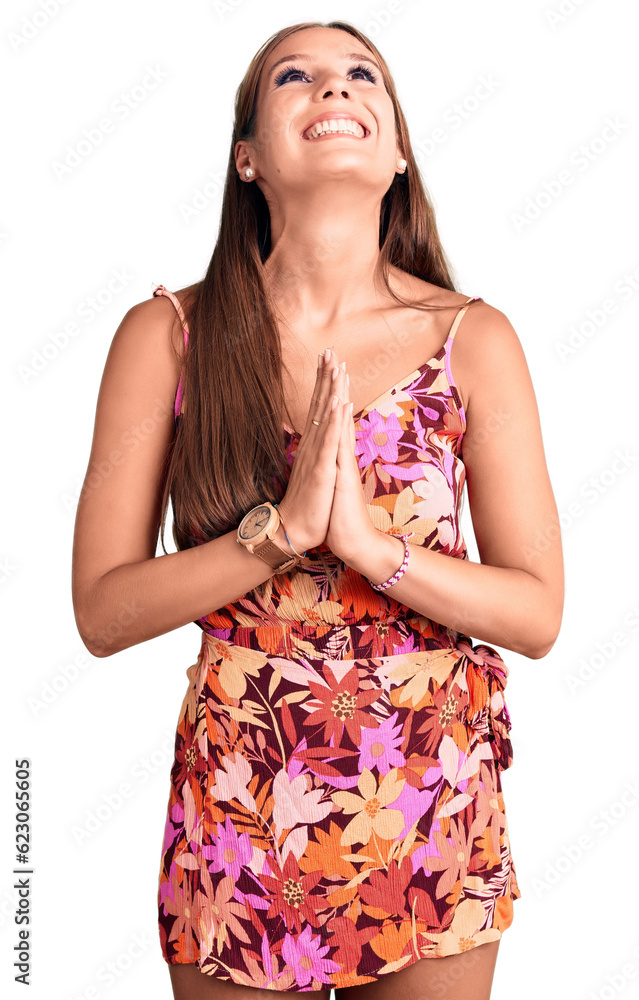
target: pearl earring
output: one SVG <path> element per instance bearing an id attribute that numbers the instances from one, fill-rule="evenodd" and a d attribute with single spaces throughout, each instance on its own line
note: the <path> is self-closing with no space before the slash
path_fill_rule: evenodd
<path id="1" fill-rule="evenodd" d="M 249 167 L 250 168 L 247 168 L 244 174 L 245 178 L 247 180 L 254 175 L 254 173 L 253 169 Z"/>
<path id="2" fill-rule="evenodd" d="M 399 158 L 397 162 L 398 167 L 402 170 L 402 171 L 406 169 L 407 165 L 407 161 L 403 158 Z"/>

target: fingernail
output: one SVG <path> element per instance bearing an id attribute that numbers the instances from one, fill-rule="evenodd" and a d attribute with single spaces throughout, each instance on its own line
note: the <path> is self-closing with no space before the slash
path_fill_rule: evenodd
<path id="1" fill-rule="evenodd" d="M 335 366 L 333 369 L 332 374 L 332 379 L 335 380 L 340 370 L 339 366 Z"/>
<path id="2" fill-rule="evenodd" d="M 323 363 L 323 353 L 320 352 L 318 355 L 318 367 L 321 367 Z"/>
<path id="3" fill-rule="evenodd" d="M 330 355 L 331 353 L 330 348 L 326 348 L 328 349 L 325 349 L 324 356 L 325 362 L 328 362 L 330 359 Z"/>
<path id="4" fill-rule="evenodd" d="M 346 363 L 347 362 L 343 361 L 340 366 L 341 367 L 344 372 L 346 368 Z"/>
<path id="5" fill-rule="evenodd" d="M 350 384 L 350 377 L 347 373 L 346 378 L 346 384 L 348 388 Z"/>

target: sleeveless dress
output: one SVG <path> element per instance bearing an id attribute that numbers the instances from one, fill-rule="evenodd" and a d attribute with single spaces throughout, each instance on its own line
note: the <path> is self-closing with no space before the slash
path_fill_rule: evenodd
<path id="1" fill-rule="evenodd" d="M 508 669 L 497 651 L 378 592 L 322 543 L 291 571 L 271 577 L 262 601 L 248 594 L 196 621 L 203 634 L 197 661 L 186 670 L 188 684 L 178 719 L 157 895 L 161 949 L 166 963 L 194 963 L 204 974 L 257 988 L 303 992 L 365 984 L 420 960 L 457 954 L 499 938 L 513 920 L 513 900 L 521 896 L 512 859 L 500 775 L 512 763 L 511 724 L 504 698 Z M 357 454 L 365 500 L 376 529 L 392 534 L 412 532 L 411 542 L 460 559 L 469 558 L 459 524 L 465 473 L 462 451 L 466 415 L 449 364 L 456 329 L 474 296 L 459 311 L 440 351 L 355 415 Z M 178 298 L 160 284 L 152 294 L 169 296 L 181 317 L 186 347 L 189 330 Z M 300 437 L 283 426 L 287 459 L 293 460 Z M 181 416 L 181 378 L 175 401 L 176 423 Z"/>

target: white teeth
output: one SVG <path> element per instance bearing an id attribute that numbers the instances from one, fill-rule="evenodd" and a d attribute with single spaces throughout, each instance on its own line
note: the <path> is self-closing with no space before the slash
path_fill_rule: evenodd
<path id="1" fill-rule="evenodd" d="M 325 133 L 342 132 L 354 135 L 361 138 L 365 136 L 365 131 L 359 123 L 354 120 L 342 119 L 337 119 L 333 120 L 329 119 L 316 123 L 307 130 L 304 134 L 306 138 L 311 139 L 315 138 Z"/>

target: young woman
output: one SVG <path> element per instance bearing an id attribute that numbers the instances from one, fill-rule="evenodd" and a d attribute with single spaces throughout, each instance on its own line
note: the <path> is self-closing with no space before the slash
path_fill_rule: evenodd
<path id="1" fill-rule="evenodd" d="M 177 1000 L 314 992 L 354 1000 L 408 996 L 487 1000 L 499 943 L 519 895 L 499 776 L 513 761 L 504 691 L 508 670 L 491 642 L 535 659 L 547 654 L 558 636 L 563 606 L 563 568 L 557 512 L 547 471 L 533 386 L 518 336 L 502 311 L 454 287 L 388 68 L 376 47 L 347 21 L 288 26 L 263 43 L 239 87 L 218 241 L 204 280 L 175 293 L 158 285 L 152 298 L 129 309 L 114 337 L 101 383 L 87 481 L 78 509 L 74 550 L 73 597 L 79 633 L 90 652 L 104 657 L 194 621 L 203 633 L 178 720 L 158 893 L 160 943 Z M 470 562 L 459 524 L 465 482 L 481 563 Z M 170 499 L 177 552 L 154 556 Z"/>

